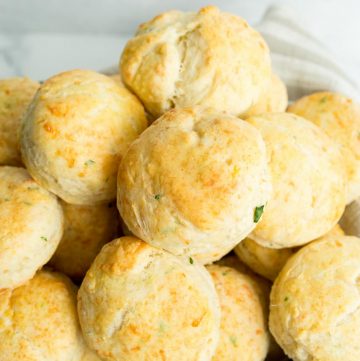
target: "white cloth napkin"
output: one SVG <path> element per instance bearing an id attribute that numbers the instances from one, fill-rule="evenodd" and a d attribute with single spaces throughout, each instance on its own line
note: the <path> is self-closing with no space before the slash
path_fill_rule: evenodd
<path id="1" fill-rule="evenodd" d="M 307 31 L 299 18 L 291 9 L 280 6 L 272 6 L 266 12 L 261 22 L 256 27 L 261 33 L 268 44 L 271 51 L 273 69 L 287 85 L 290 100 L 294 100 L 304 95 L 317 91 L 325 90 L 336 91 L 360 101 L 360 88 L 345 71 L 341 63 L 336 59 L 336 55 L 331 53 L 315 36 Z"/>

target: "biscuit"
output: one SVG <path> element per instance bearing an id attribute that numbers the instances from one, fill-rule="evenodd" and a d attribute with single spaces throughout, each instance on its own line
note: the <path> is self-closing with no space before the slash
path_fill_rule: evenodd
<path id="1" fill-rule="evenodd" d="M 199 105 L 213 108 L 218 111 L 226 111 L 235 115 L 241 115 L 253 104 L 255 104 L 268 86 L 271 78 L 271 65 L 268 47 L 261 35 L 249 26 L 247 22 L 240 17 L 223 12 L 213 6 L 207 6 L 196 12 L 168 11 L 139 26 L 137 33 L 127 44 L 121 57 L 119 67 L 124 82 L 139 98 L 150 113 L 157 117 L 173 107 L 185 107 Z"/>
<path id="2" fill-rule="evenodd" d="M 277 276 L 287 261 L 299 248 L 284 248 L 280 249 L 268 248 L 260 245 L 250 238 L 247 238 L 234 248 L 235 253 L 243 263 L 249 267 L 254 272 L 272 281 L 274 281 Z M 341 235 L 345 235 L 340 226 L 337 223 L 330 231 L 323 236 L 323 238 Z"/>
<path id="3" fill-rule="evenodd" d="M 61 207 L 56 197 L 40 186 L 31 178 L 26 170 L 22 168 L 3 166 L 0 169 L 0 289 L 16 287 L 33 277 L 37 270 L 47 263 L 56 250 L 63 233 L 63 215 Z"/>
<path id="4" fill-rule="evenodd" d="M 271 283 L 267 280 L 255 274 L 252 270 L 239 260 L 239 258 L 235 255 L 230 254 L 215 263 L 215 265 L 223 266 L 233 268 L 237 271 L 244 275 L 248 276 L 247 280 L 251 282 L 251 287 L 256 290 L 260 298 L 264 312 L 266 316 L 266 320 L 268 319 L 269 309 L 269 296 L 271 287 Z M 269 332 L 269 346 L 268 355 L 266 359 L 268 361 L 277 361 L 281 360 L 284 355 L 281 349 Z"/>
<path id="5" fill-rule="evenodd" d="M 263 361 L 268 353 L 270 339 L 267 327 L 267 317 L 258 291 L 254 286 L 254 280 L 248 275 L 243 274 L 232 268 L 218 265 L 212 265 L 207 268 L 212 277 L 220 300 L 221 312 L 220 340 L 215 354 L 211 361 L 240 361 L 244 360 L 255 361 Z"/>
<path id="6" fill-rule="evenodd" d="M 285 112 L 288 104 L 288 97 L 286 85 L 283 82 L 275 73 L 273 73 L 271 79 L 270 83 L 268 87 L 260 97 L 257 103 L 256 103 L 249 108 L 243 116 L 245 118 L 255 115 L 264 113 Z"/>
<path id="7" fill-rule="evenodd" d="M 89 268 L 92 262 L 101 249 L 104 244 L 112 240 L 117 234 L 119 223 L 119 216 L 116 207 L 114 203 L 90 206 L 86 206 L 72 205 L 61 201 L 64 213 L 64 233 L 59 245 L 49 264 L 57 270 L 64 273 L 70 277 L 77 280 L 82 279 Z"/>
<path id="8" fill-rule="evenodd" d="M 87 273 L 78 293 L 78 308 L 80 321 L 87 344 L 105 361 L 136 361 L 140 360 L 153 361 L 161 360 L 174 361 L 210 361 L 218 342 L 220 326 L 220 306 L 214 286 L 208 272 L 192 258 L 174 256 L 167 252 L 150 246 L 138 239 L 131 237 L 124 237 L 113 241 L 104 246 Z"/>
<path id="9" fill-rule="evenodd" d="M 299 115 L 311 121 L 315 124 L 323 129 L 327 135 L 336 141 L 341 147 L 343 154 L 343 160 L 345 164 L 349 180 L 347 199 L 348 204 L 360 196 L 360 106 L 347 97 L 336 93 L 326 92 L 319 92 L 304 97 L 289 106 L 288 111 Z"/>
<path id="10" fill-rule="evenodd" d="M 280 249 L 268 248 L 260 245 L 250 238 L 247 238 L 241 242 L 234 249 L 235 253 L 243 263 L 247 265 L 252 271 L 272 281 L 274 281 L 280 271 L 288 259 L 297 249 L 291 248 L 284 248 Z"/>
<path id="11" fill-rule="evenodd" d="M 117 83 L 116 84 L 122 87 L 124 87 L 124 83 L 123 82 L 120 74 L 115 74 L 108 76 Z"/>
<path id="12" fill-rule="evenodd" d="M 61 73 L 49 79 L 42 84 L 30 107 L 24 119 L 21 135 L 21 149 L 24 162 L 31 176 L 45 188 L 51 191 L 67 202 L 72 204 L 89 205 L 108 202 L 116 197 L 116 173 L 118 165 L 129 144 L 146 128 L 147 123 L 143 107 L 137 99 L 126 88 L 118 86 L 113 80 L 106 76 L 92 71 L 82 70 L 74 70 Z"/>
<path id="13" fill-rule="evenodd" d="M 271 183 L 267 163 L 265 146 L 259 132 L 246 122 L 232 116 L 206 109 L 196 107 L 183 109 L 173 109 L 154 122 L 130 147 L 119 167 L 118 180 L 118 208 L 122 218 L 131 232 L 141 239 L 156 247 L 162 248 L 176 255 L 186 254 L 197 258 L 199 262 L 205 264 L 218 260 L 251 232 L 260 218 L 263 209 L 271 194 Z"/>
<path id="14" fill-rule="evenodd" d="M 273 193 L 262 218 L 250 237 L 262 246 L 272 248 L 286 248 L 303 245 L 325 234 L 338 222 L 345 208 L 347 187 L 347 179 L 342 155 L 337 144 L 324 133 L 321 129 L 310 122 L 296 115 L 287 113 L 269 113 L 248 118 L 247 121 L 259 130 L 265 140 L 273 186 Z"/>
<path id="15" fill-rule="evenodd" d="M 93 361 L 100 360 L 88 349 L 83 340 L 76 310 L 76 295 L 77 289 L 68 278 L 60 274 L 42 270 L 37 273 L 34 278 L 18 288 L 0 291 L 0 361 Z"/>
<path id="16" fill-rule="evenodd" d="M 325 360 L 330 361 L 358 361 L 360 357 L 359 339 L 360 321 L 360 304 L 359 285 L 360 263 L 360 239 L 356 237 L 340 236 L 329 239 L 324 239 L 313 242 L 299 250 L 285 265 L 275 282 L 271 292 L 270 319 L 270 329 L 275 338 L 288 356 L 295 361 Z"/>
<path id="17" fill-rule="evenodd" d="M 39 86 L 39 84 L 27 78 L 11 78 L 0 80 L 0 165 L 19 166 L 22 164 L 21 159 L 19 139 L 20 135 L 21 119 L 23 114 L 27 108 L 35 94 Z"/>

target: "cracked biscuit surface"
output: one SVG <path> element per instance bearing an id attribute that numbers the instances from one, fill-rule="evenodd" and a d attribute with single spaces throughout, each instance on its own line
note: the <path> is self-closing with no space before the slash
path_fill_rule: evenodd
<path id="1" fill-rule="evenodd" d="M 271 294 L 270 317 L 270 329 L 275 338 L 288 356 L 295 361 L 356 361 L 360 359 L 359 337 L 360 323 L 360 297 L 359 286 L 360 264 L 360 239 L 356 237 L 344 236 L 339 236 L 315 241 L 304 247 L 290 259 L 280 273 L 274 284 Z"/>
<path id="2" fill-rule="evenodd" d="M 90 347 L 105 361 L 136 361 L 140 360 L 155 361 L 159 360 L 176 361 L 210 361 L 218 342 L 220 322 L 220 308 L 218 298 L 210 276 L 204 267 L 191 258 L 174 256 L 167 252 L 150 246 L 135 237 L 124 237 L 115 240 L 104 246 L 89 270 L 79 290 L 78 299 L 79 316 L 85 339 Z"/>
<path id="3" fill-rule="evenodd" d="M 120 70 L 124 82 L 140 99 L 151 114 L 157 116 L 174 107 L 184 107 L 197 105 L 210 106 L 219 111 L 225 111 L 239 116 L 257 101 L 270 82 L 271 72 L 269 49 L 260 34 L 250 27 L 246 21 L 237 16 L 223 12 L 213 6 L 201 8 L 198 13 L 192 12 L 170 11 L 159 15 L 140 26 L 134 37 L 127 43 L 120 61 Z"/>
<path id="4" fill-rule="evenodd" d="M 31 176 L 47 189 L 51 191 L 70 204 L 94 204 L 105 203 L 116 198 L 116 174 L 118 165 L 128 146 L 147 126 L 147 122 L 144 110 L 139 100 L 124 87 L 120 87 L 110 77 L 88 70 L 72 70 L 54 76 L 43 83 L 31 104 L 24 119 L 21 134 L 21 148 L 23 160 Z"/>
<path id="5" fill-rule="evenodd" d="M 255 213 L 257 209 L 262 210 L 271 195 L 271 183 L 267 164 L 265 145 L 258 131 L 246 122 L 232 116 L 206 109 L 196 108 L 175 109 L 166 113 L 148 128 L 130 147 L 119 167 L 118 180 L 118 206 L 122 218 L 131 232 L 151 245 L 165 249 L 176 255 L 188 254 L 194 257 L 204 264 L 220 259 L 253 230 L 260 215 Z"/>

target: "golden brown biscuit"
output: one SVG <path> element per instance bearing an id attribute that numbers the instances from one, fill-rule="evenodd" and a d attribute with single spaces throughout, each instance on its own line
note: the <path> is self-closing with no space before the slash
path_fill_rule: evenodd
<path id="1" fill-rule="evenodd" d="M 268 353 L 270 339 L 267 328 L 267 315 L 264 311 L 263 304 L 257 289 L 254 286 L 254 280 L 248 275 L 243 274 L 233 268 L 216 265 L 212 265 L 207 267 L 212 277 L 219 297 L 221 309 L 221 316 L 220 339 L 213 361 L 263 361 Z"/>
<path id="2" fill-rule="evenodd" d="M 2 166 L 0 170 L 0 289 L 17 287 L 34 276 L 37 270 L 47 263 L 56 250 L 63 233 L 63 215 L 61 207 L 56 197 L 41 187 L 31 178 L 26 170 L 22 168 Z"/>
<path id="3" fill-rule="evenodd" d="M 147 122 L 143 108 L 139 101 L 125 87 L 120 87 L 110 78 L 92 71 L 82 70 L 74 70 L 59 74 L 49 79 L 42 84 L 28 111 L 23 123 L 21 141 L 23 159 L 31 175 L 42 185 L 67 202 L 73 204 L 91 204 L 104 203 L 115 198 L 116 190 L 116 178 L 117 166 L 128 146 L 147 126 Z"/>
<path id="4" fill-rule="evenodd" d="M 101 249 L 104 244 L 110 241 L 116 236 L 119 222 L 118 212 L 114 203 L 90 206 L 84 206 L 72 205 L 62 201 L 62 205 L 64 212 L 64 233 L 60 243 L 55 253 L 50 261 L 51 266 L 71 277 L 78 280 L 84 277 L 92 262 Z"/>
<path id="5" fill-rule="evenodd" d="M 271 68 L 269 50 L 261 35 L 249 26 L 247 22 L 240 17 L 223 12 L 213 6 L 206 6 L 196 13 L 192 12 L 171 11 L 161 14 L 140 26 L 136 34 L 126 45 L 120 61 L 120 70 L 124 82 L 140 99 L 150 113 L 157 117 L 173 107 L 185 107 L 199 105 L 213 108 L 218 111 L 226 111 L 235 115 L 240 115 L 256 102 L 267 87 L 271 77 Z"/>
<path id="6" fill-rule="evenodd" d="M 233 268 L 237 271 L 244 275 L 248 276 L 248 281 L 251 282 L 251 288 L 256 290 L 258 294 L 264 311 L 263 311 L 266 316 L 266 325 L 267 321 L 269 312 L 269 297 L 271 286 L 269 281 L 255 274 L 252 270 L 239 260 L 239 258 L 235 255 L 229 254 L 214 264 L 223 267 L 228 267 Z M 274 339 L 271 334 L 268 334 L 270 338 L 269 341 L 269 346 L 268 355 L 266 359 L 268 361 L 277 361 L 281 360 L 284 355 L 281 349 Z"/>
<path id="7" fill-rule="evenodd" d="M 288 261 L 276 280 L 271 293 L 270 320 L 270 329 L 275 338 L 290 358 L 296 361 L 308 361 L 312 360 L 327 361 L 358 361 L 360 357 L 359 339 L 360 321 L 360 304 L 359 285 L 360 263 L 360 238 L 345 236 L 339 236 L 329 239 L 324 239 L 310 243 L 298 252 Z"/>
<path id="8" fill-rule="evenodd" d="M 176 255 L 188 254 L 196 258 L 203 264 L 210 263 L 219 259 L 228 252 L 254 228 L 271 193 L 271 184 L 267 165 L 265 145 L 258 131 L 247 123 L 235 117 L 196 107 L 169 111 L 149 127 L 130 147 L 119 167 L 118 180 L 118 206 L 122 218 L 132 233 L 155 247 L 163 248 Z"/>
<path id="9" fill-rule="evenodd" d="M 320 127 L 333 139 L 338 142 L 342 150 L 349 180 L 349 185 L 347 199 L 348 204 L 360 196 L 360 106 L 347 97 L 336 93 L 326 92 L 318 92 L 302 98 L 289 106 L 288 111 L 299 115 L 311 121 Z"/>
<path id="10" fill-rule="evenodd" d="M 21 166 L 21 160 L 19 140 L 21 121 L 22 116 L 35 94 L 39 86 L 39 84 L 27 78 L 11 78 L 0 80 L 0 165 Z"/>
<path id="11" fill-rule="evenodd" d="M 253 271 L 258 274 L 272 281 L 274 281 L 280 271 L 288 259 L 297 250 L 294 248 L 284 248 L 280 249 L 268 248 L 260 245 L 250 238 L 246 238 L 236 246 L 234 250 L 239 259 Z"/>
<path id="12" fill-rule="evenodd" d="M 140 360 L 153 361 L 161 360 L 174 361 L 210 361 L 218 342 L 220 323 L 220 306 L 211 278 L 204 268 L 191 258 L 182 258 L 174 256 L 167 252 L 150 246 L 138 239 L 131 237 L 122 237 L 104 246 L 87 273 L 78 294 L 78 306 L 80 321 L 87 343 L 103 360 L 116 361 L 136 361 Z"/>
<path id="13" fill-rule="evenodd" d="M 268 248 L 260 245 L 250 238 L 247 238 L 234 248 L 235 253 L 243 263 L 249 267 L 254 272 L 272 281 L 274 281 L 277 276 L 287 261 L 294 253 L 298 251 L 298 248 L 284 248 L 280 249 Z M 320 238 L 344 235 L 344 233 L 340 226 L 337 223 L 330 231 Z"/>
<path id="14" fill-rule="evenodd" d="M 110 75 L 110 78 L 116 82 L 116 84 L 122 87 L 124 87 L 124 84 L 122 78 L 120 74 L 113 74 L 115 75 Z"/>
<path id="15" fill-rule="evenodd" d="M 84 344 L 78 320 L 76 308 L 76 288 L 67 277 L 60 274 L 47 271 L 39 271 L 35 277 L 19 288 L 0 291 L 0 361 L 100 361 Z"/>
<path id="16" fill-rule="evenodd" d="M 246 119 L 260 131 L 266 144 L 269 164 L 271 171 L 273 186 L 273 193 L 262 218 L 250 237 L 258 243 L 268 248 L 286 248 L 303 245 L 326 233 L 338 222 L 345 208 L 347 185 L 347 179 L 341 152 L 335 142 L 330 139 L 321 129 L 310 122 L 298 116 L 287 113 L 268 113 Z"/>
<path id="17" fill-rule="evenodd" d="M 268 87 L 260 97 L 257 103 L 253 104 L 246 112 L 243 116 L 245 118 L 255 115 L 264 113 L 285 112 L 288 104 L 288 97 L 286 85 L 282 81 L 277 75 L 273 73 L 271 79 L 270 83 Z"/>

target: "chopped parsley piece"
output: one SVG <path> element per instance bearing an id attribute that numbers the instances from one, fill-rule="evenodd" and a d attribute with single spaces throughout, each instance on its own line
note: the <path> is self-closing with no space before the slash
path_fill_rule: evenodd
<path id="1" fill-rule="evenodd" d="M 264 209 L 264 205 L 260 206 L 259 206 L 255 208 L 254 213 L 254 222 L 257 223 L 260 219 L 263 213 Z"/>
<path id="2" fill-rule="evenodd" d="M 161 198 L 161 194 L 157 194 L 154 196 L 155 200 L 160 200 Z"/>
<path id="3" fill-rule="evenodd" d="M 230 336 L 229 338 L 231 343 L 232 343 L 235 348 L 236 346 L 237 348 L 238 344 L 237 340 L 235 336 Z"/>
<path id="4" fill-rule="evenodd" d="M 89 166 L 95 164 L 95 161 L 90 159 L 88 160 L 84 163 L 86 165 L 84 166 Z"/>
<path id="5" fill-rule="evenodd" d="M 47 242 L 48 240 L 48 238 L 44 236 L 41 236 L 40 238 L 45 241 Z"/>
<path id="6" fill-rule="evenodd" d="M 162 321 L 160 321 L 159 328 L 159 332 L 162 333 L 166 332 L 166 328 L 167 328 L 165 323 Z"/>
<path id="7" fill-rule="evenodd" d="M 290 299 L 289 298 L 287 295 L 284 299 L 284 302 L 286 302 Z"/>
<path id="8" fill-rule="evenodd" d="M 189 257 L 189 262 L 190 264 L 194 264 L 194 259 L 193 261 L 192 257 Z"/>
<path id="9" fill-rule="evenodd" d="M 327 96 L 325 96 L 323 97 L 319 100 L 320 105 L 321 104 L 325 104 L 323 103 L 327 102 Z"/>

